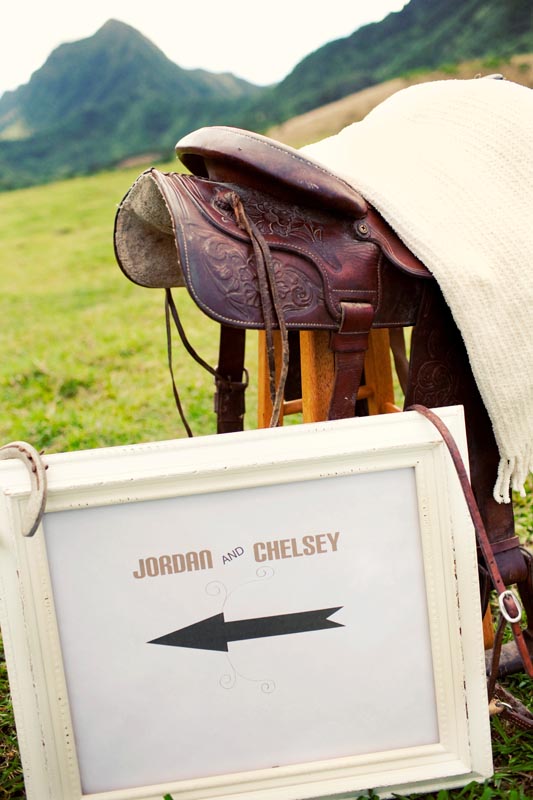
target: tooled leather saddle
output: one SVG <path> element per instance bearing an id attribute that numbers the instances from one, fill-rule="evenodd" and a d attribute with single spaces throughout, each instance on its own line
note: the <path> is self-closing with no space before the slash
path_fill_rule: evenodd
<path id="1" fill-rule="evenodd" d="M 331 347 L 335 356 L 335 379 L 329 413 L 330 420 L 353 415 L 370 328 L 414 325 L 422 293 L 422 283 L 431 276 L 422 263 L 407 249 L 381 216 L 347 183 L 291 149 L 262 136 L 232 128 L 203 128 L 184 138 L 176 147 L 183 164 L 197 174 L 162 173 L 152 168 L 141 175 L 122 202 L 116 221 L 115 242 L 117 260 L 128 278 L 144 286 L 172 287 L 185 284 L 198 306 L 226 329 L 265 328 L 272 377 L 274 373 L 272 331 L 279 328 L 285 347 L 281 375 L 277 391 L 270 379 L 275 411 L 272 423 L 276 425 L 289 362 L 288 345 L 290 330 L 329 330 Z M 242 366 L 236 366 L 237 375 L 227 376 L 220 366 L 217 372 L 218 432 L 242 429 L 242 403 L 236 397 L 242 386 Z"/>
<path id="2" fill-rule="evenodd" d="M 265 329 L 273 410 L 271 425 L 277 424 L 287 380 L 291 378 L 292 335 L 299 330 L 328 330 L 335 361 L 335 380 L 329 408 L 329 420 L 353 416 L 371 327 L 413 327 L 406 405 L 418 404 L 429 407 L 462 404 L 465 410 L 472 487 L 505 584 L 519 583 L 529 620 L 533 621 L 533 568 L 518 546 L 511 504 L 497 504 L 491 494 L 499 458 L 492 428 L 472 374 L 462 339 L 438 286 L 426 268 L 405 246 L 383 218 L 353 187 L 293 149 L 258 134 L 229 127 L 213 127 L 196 130 L 179 141 L 175 150 L 190 174 L 164 173 L 152 168 L 142 173 L 121 202 L 116 216 L 114 236 L 116 258 L 125 275 L 136 284 L 167 290 L 167 317 L 171 313 L 188 349 L 197 359 L 184 334 L 169 290 L 185 285 L 197 305 L 221 326 L 219 361 L 213 372 L 216 385 L 216 406 L 219 432 L 242 430 L 244 413 L 244 336 L 247 328 Z M 282 339 L 282 364 L 276 386 L 273 333 L 278 328 Z M 490 586 L 485 580 L 484 606 Z M 526 633 L 533 648 L 533 631 Z"/>

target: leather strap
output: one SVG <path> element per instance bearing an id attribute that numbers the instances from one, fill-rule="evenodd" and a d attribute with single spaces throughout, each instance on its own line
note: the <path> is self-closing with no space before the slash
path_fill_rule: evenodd
<path id="1" fill-rule="evenodd" d="M 475 530 L 478 543 L 483 555 L 494 586 L 499 594 L 501 617 L 496 633 L 491 670 L 488 682 L 489 710 L 492 714 L 497 714 L 508 720 L 523 730 L 533 730 L 533 716 L 528 709 L 495 681 L 506 622 L 510 624 L 525 670 L 529 676 L 533 678 L 533 665 L 518 621 L 511 622 L 520 615 L 514 596 L 507 591 L 502 579 L 469 482 L 465 467 L 454 439 L 447 427 L 439 417 L 424 406 L 415 404 L 405 409 L 417 411 L 433 423 L 441 435 L 451 455 Z"/>
<path id="2" fill-rule="evenodd" d="M 215 379 L 216 389 L 214 403 L 214 409 L 217 416 L 217 433 L 225 433 L 243 431 L 245 408 L 245 391 L 248 385 L 248 375 L 244 367 L 246 330 L 222 325 L 220 333 L 219 358 Z"/>
<path id="3" fill-rule="evenodd" d="M 520 541 L 518 536 L 513 536 L 502 540 L 497 541 L 492 543 L 492 550 L 494 554 L 497 554 L 520 546 Z"/>
<path id="4" fill-rule="evenodd" d="M 365 355 L 368 348 L 368 339 L 374 316 L 375 311 L 372 305 L 365 303 L 343 303 L 341 305 L 342 314 L 341 323 L 338 331 L 331 334 L 330 341 L 330 347 L 334 354 L 335 366 L 334 384 L 328 414 L 328 420 L 342 419 L 352 417 L 355 412 L 355 405 L 364 365 Z"/>
<path id="5" fill-rule="evenodd" d="M 527 732 L 533 731 L 533 716 L 529 710 L 516 698 L 499 684 L 495 684 L 493 694 L 489 708 L 490 713 L 499 716 L 503 719 L 508 721 L 518 728 Z"/>
<path id="6" fill-rule="evenodd" d="M 457 446 L 453 437 L 446 425 L 436 414 L 424 406 L 416 404 L 409 407 L 405 410 L 414 410 L 426 417 L 437 428 L 445 443 L 452 458 L 474 527 L 476 534 L 478 545 L 482 552 L 494 587 L 498 593 L 501 613 L 511 627 L 525 669 L 528 675 L 533 678 L 533 664 L 522 631 L 519 621 L 521 614 L 518 602 L 512 593 L 507 588 L 501 577 L 479 510 L 476 503 L 466 470 Z"/>
<path id="7" fill-rule="evenodd" d="M 273 407 L 269 427 L 275 427 L 279 425 L 284 396 L 285 385 L 289 367 L 289 351 L 288 332 L 283 311 L 282 303 L 276 280 L 274 265 L 268 244 L 257 227 L 247 215 L 241 197 L 234 191 L 228 191 L 225 198 L 233 210 L 237 224 L 249 237 L 253 249 L 266 337 L 270 392 Z M 277 387 L 275 380 L 275 368 L 273 330 L 276 323 L 279 329 L 282 349 L 282 362 Z"/>
<path id="8" fill-rule="evenodd" d="M 167 348 L 167 359 L 169 368 L 174 399 L 182 422 L 189 438 L 193 438 L 193 433 L 187 421 L 176 384 L 173 367 L 172 344 L 172 335 L 170 321 L 171 309 L 174 308 L 173 318 L 176 319 L 177 315 L 170 289 L 167 289 L 165 293 L 165 317 Z"/>
<path id="9" fill-rule="evenodd" d="M 169 287 L 165 293 L 165 311 L 167 338 L 168 361 L 175 401 L 181 418 L 189 437 L 193 435 L 184 413 L 173 373 L 170 317 L 172 317 L 182 342 L 188 353 L 205 369 L 215 377 L 215 411 L 217 415 L 217 433 L 223 433 L 243 430 L 244 406 L 244 393 L 249 381 L 244 366 L 245 330 L 222 325 L 219 353 L 219 364 L 216 370 L 201 358 L 188 341 Z M 289 366 L 289 351 L 288 330 L 285 322 L 281 298 L 277 287 L 274 265 L 268 245 L 258 229 L 247 215 L 240 197 L 235 191 L 227 190 L 223 199 L 233 211 L 237 224 L 248 236 L 253 249 L 266 338 L 269 367 L 270 391 L 273 407 L 270 428 L 279 424 Z M 273 331 L 276 325 L 280 329 L 282 348 L 282 361 L 279 379 L 276 387 Z"/>
<path id="10" fill-rule="evenodd" d="M 170 288 L 165 289 L 165 315 L 167 346 L 167 356 L 174 398 L 181 419 L 189 438 L 194 436 L 191 428 L 187 421 L 176 384 L 173 368 L 172 345 L 172 336 L 170 320 L 173 320 L 181 340 L 186 350 L 193 358 L 198 363 L 211 374 L 216 378 L 217 376 L 216 370 L 212 367 L 203 359 L 199 355 L 188 340 L 181 322 Z"/>

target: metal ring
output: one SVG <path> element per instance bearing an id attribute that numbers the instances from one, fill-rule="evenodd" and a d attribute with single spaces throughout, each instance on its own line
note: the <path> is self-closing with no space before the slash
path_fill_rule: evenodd
<path id="1" fill-rule="evenodd" d="M 513 711 L 513 706 L 512 706 L 508 703 L 498 699 L 495 701 L 495 705 L 500 708 L 504 708 Z"/>
<path id="2" fill-rule="evenodd" d="M 506 590 L 498 596 L 498 602 L 501 613 L 505 620 L 511 624 L 519 622 L 522 616 L 522 605 L 512 590 Z M 507 598 L 512 599 L 517 608 L 517 614 L 515 617 L 511 617 L 505 606 L 504 601 Z"/>

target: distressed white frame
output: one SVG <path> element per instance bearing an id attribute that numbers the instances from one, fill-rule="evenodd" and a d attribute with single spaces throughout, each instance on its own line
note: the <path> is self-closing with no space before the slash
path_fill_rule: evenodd
<path id="1" fill-rule="evenodd" d="M 451 460 L 436 428 L 414 411 L 399 414 L 172 441 L 44 456 L 48 477 L 47 512 L 211 492 L 410 467 L 415 471 L 429 620 L 439 735 L 437 744 L 301 764 L 90 794 L 82 792 L 42 525 L 33 539 L 22 537 L 21 519 L 29 491 L 29 479 L 21 462 L 0 463 L 0 560 L 1 624 L 28 800 L 159 800 L 168 793 L 176 800 L 288 800 L 375 791 L 384 798 L 394 793 L 427 792 L 486 779 L 492 775 L 492 758 L 485 681 L 485 668 L 474 533 Z M 466 440 L 461 406 L 438 410 L 466 458 Z M 405 719 L 406 726 L 416 725 L 416 719 Z"/>

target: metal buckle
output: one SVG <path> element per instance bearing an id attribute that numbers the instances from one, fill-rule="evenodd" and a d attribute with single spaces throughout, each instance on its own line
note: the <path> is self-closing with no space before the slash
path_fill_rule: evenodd
<path id="1" fill-rule="evenodd" d="M 498 596 L 498 602 L 501 613 L 505 620 L 511 624 L 519 622 L 522 617 L 523 610 L 520 602 L 512 590 L 506 590 Z M 508 598 L 512 599 L 516 606 L 517 610 L 517 614 L 515 617 L 511 617 L 505 606 L 504 600 Z"/>

